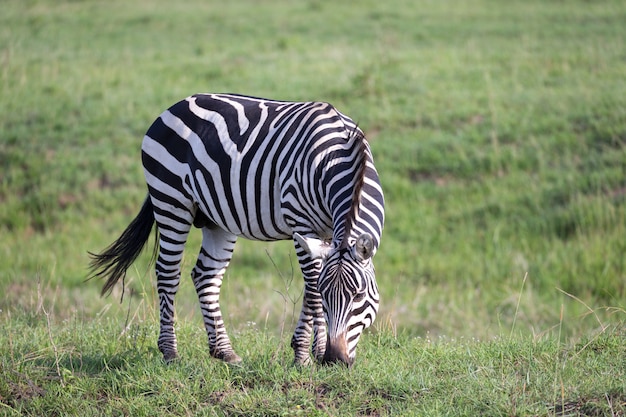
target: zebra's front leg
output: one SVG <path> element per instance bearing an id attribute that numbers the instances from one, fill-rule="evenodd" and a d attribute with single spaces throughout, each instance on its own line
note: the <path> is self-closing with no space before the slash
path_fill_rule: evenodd
<path id="1" fill-rule="evenodd" d="M 231 259 L 236 241 L 236 236 L 221 229 L 202 228 L 203 238 L 201 250 L 196 264 L 192 272 L 192 277 L 198 296 L 209 343 L 210 355 L 229 363 L 238 363 L 242 360 L 234 351 L 225 328 L 219 302 L 219 297 L 223 276 Z"/>
<path id="2" fill-rule="evenodd" d="M 307 239 L 296 233 L 294 237 L 295 248 L 304 280 L 304 293 L 301 313 L 292 338 L 291 345 L 294 351 L 296 365 L 308 365 L 311 361 L 311 336 L 313 335 L 312 354 L 318 360 L 323 358 L 326 347 L 326 327 L 321 296 L 317 290 L 318 280 L 322 267 L 321 256 L 310 249 Z M 323 243 L 317 245 L 318 251 L 327 249 L 327 245 Z"/>
<path id="3" fill-rule="evenodd" d="M 300 315 L 291 343 L 295 356 L 295 363 L 299 365 L 309 365 L 311 361 L 311 350 L 316 360 L 321 360 L 324 355 L 326 347 L 326 325 L 323 313 L 321 298 L 318 292 L 309 285 L 305 284 L 305 288 L 302 309 Z M 311 347 L 311 338 L 313 342 Z"/>
<path id="4" fill-rule="evenodd" d="M 326 323 L 325 318 L 323 313 L 323 309 L 320 300 L 319 306 L 319 310 L 316 311 L 316 314 L 313 318 L 313 335 L 312 352 L 315 359 L 319 362 L 321 362 L 324 356 L 326 350 L 327 340 L 327 334 Z"/>

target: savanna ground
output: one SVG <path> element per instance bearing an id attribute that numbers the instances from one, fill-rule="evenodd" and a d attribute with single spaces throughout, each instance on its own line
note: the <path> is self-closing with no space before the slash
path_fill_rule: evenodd
<path id="1" fill-rule="evenodd" d="M 0 22 L 0 415 L 521 415 L 626 415 L 626 5 L 619 1 L 366 1 L 348 4 L 326 1 L 290 2 L 41 1 L 4 0 Z M 280 99 L 329 101 L 359 122 L 369 138 L 386 196 L 386 224 L 382 244 L 375 260 L 382 301 L 376 325 L 362 337 L 355 367 L 293 367 L 289 341 L 303 288 L 290 242 L 271 244 L 240 241 L 223 287 L 222 305 L 236 350 L 245 359 L 242 366 L 228 366 L 210 358 L 193 288 L 186 278 L 177 299 L 181 360 L 164 366 L 156 347 L 158 316 L 153 273 L 146 254 L 128 274 L 124 301 L 120 304 L 121 289 L 109 298 L 99 298 L 100 282 L 87 280 L 88 251 L 99 251 L 116 238 L 137 212 L 146 193 L 138 149 L 145 131 L 156 116 L 174 102 L 194 92 L 234 92 Z M 199 246 L 199 232 L 191 237 L 183 275 L 187 276 Z"/>

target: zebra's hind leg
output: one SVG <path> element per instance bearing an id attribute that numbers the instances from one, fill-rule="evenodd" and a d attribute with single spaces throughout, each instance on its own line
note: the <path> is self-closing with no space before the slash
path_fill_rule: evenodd
<path id="1" fill-rule="evenodd" d="M 203 227 L 202 231 L 203 235 L 202 246 L 195 266 L 192 272 L 192 277 L 198 296 L 205 326 L 208 335 L 210 352 L 212 356 L 228 363 L 236 363 L 242 360 L 234 351 L 225 328 L 219 302 L 219 297 L 223 276 L 231 260 L 237 236 L 218 228 Z"/>
<path id="2" fill-rule="evenodd" d="M 173 360 L 178 357 L 177 342 L 174 325 L 175 319 L 174 299 L 179 287 L 180 279 L 180 266 L 185 245 L 191 225 L 192 218 L 188 212 L 181 210 L 171 211 L 166 218 L 160 215 L 161 211 L 157 209 L 155 213 L 155 217 L 159 231 L 159 252 L 156 262 L 157 290 L 159 298 L 160 316 L 160 334 L 158 340 L 158 346 L 166 362 Z M 158 201 L 154 207 L 158 207 Z"/>

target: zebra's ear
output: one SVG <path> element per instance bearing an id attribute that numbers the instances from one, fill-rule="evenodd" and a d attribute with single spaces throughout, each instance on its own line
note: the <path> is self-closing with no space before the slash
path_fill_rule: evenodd
<path id="1" fill-rule="evenodd" d="M 374 241 L 372 236 L 367 233 L 362 233 L 357 239 L 354 247 L 353 248 L 353 253 L 356 259 L 363 261 L 368 259 L 373 256 L 374 252 Z"/>
<path id="2" fill-rule="evenodd" d="M 309 254 L 312 259 L 323 259 L 327 257 L 331 247 L 329 243 L 319 239 L 303 237 L 298 233 L 294 233 L 294 240 Z"/>

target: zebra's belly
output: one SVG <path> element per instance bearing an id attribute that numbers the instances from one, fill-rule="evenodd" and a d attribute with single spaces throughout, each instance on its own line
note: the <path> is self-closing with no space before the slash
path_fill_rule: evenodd
<path id="1" fill-rule="evenodd" d="M 292 239 L 292 231 L 284 222 L 281 217 L 272 216 L 272 221 L 266 216 L 261 219 L 258 219 L 253 216 L 243 219 L 240 225 L 234 226 L 237 228 L 230 228 L 230 231 L 237 236 L 246 238 L 251 240 L 266 241 L 275 241 Z"/>
<path id="2" fill-rule="evenodd" d="M 263 241 L 271 241 L 288 240 L 292 239 L 292 234 L 290 230 L 284 229 L 277 230 L 277 229 L 262 225 L 258 223 L 250 223 L 246 221 L 242 224 L 230 224 L 225 222 L 219 221 L 213 221 L 212 227 L 218 227 L 228 231 L 236 236 L 245 238 L 250 240 Z"/>
<path id="3" fill-rule="evenodd" d="M 286 240 L 292 238 L 292 231 L 286 222 L 279 206 L 274 197 L 267 194 L 257 193 L 246 193 L 237 187 L 229 189 L 221 189 L 217 195 L 208 190 L 196 194 L 198 208 L 208 220 L 207 227 L 218 227 L 240 237 L 246 238 L 251 240 L 268 241 Z M 200 180 L 199 182 L 200 188 L 204 188 Z M 210 198 L 212 194 L 216 198 Z"/>

